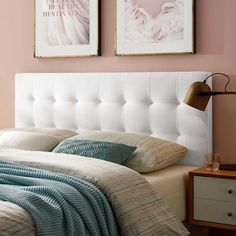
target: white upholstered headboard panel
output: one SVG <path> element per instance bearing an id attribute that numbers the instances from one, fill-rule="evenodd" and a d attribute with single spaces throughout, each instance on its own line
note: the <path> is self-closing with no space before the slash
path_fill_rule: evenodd
<path id="1" fill-rule="evenodd" d="M 189 107 L 182 102 L 189 86 L 195 81 L 203 80 L 209 73 L 205 72 L 142 72 L 138 73 L 80 73 L 16 74 L 15 119 L 15 127 L 51 127 L 72 129 L 80 132 L 88 130 L 100 130 L 147 133 L 153 136 L 173 141 L 181 144 L 187 147 L 189 151 L 183 162 L 184 164 L 201 165 L 205 153 L 212 151 L 212 107 L 210 103 L 206 112 L 201 112 Z"/>

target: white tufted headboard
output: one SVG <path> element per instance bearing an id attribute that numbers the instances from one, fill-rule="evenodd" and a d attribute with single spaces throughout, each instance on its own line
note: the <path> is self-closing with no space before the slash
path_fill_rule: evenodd
<path id="1" fill-rule="evenodd" d="M 16 127 L 51 127 L 72 129 L 80 132 L 88 130 L 101 130 L 145 133 L 157 137 L 173 141 L 181 144 L 187 147 L 189 151 L 182 163 L 194 165 L 201 165 L 205 152 L 212 152 L 212 106 L 209 102 L 207 112 L 201 112 L 189 107 L 182 102 L 189 86 L 195 81 L 203 80 L 209 73 L 205 72 L 141 72 L 137 73 L 90 73 L 22 74 L 16 74 L 15 119 L 15 123 Z"/>

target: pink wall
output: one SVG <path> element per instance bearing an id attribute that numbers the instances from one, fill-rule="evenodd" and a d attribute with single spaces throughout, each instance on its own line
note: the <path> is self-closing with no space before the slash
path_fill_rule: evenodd
<path id="1" fill-rule="evenodd" d="M 232 82 L 230 88 L 236 91 L 236 64 L 235 60 L 236 50 L 236 16 L 235 12 L 236 6 L 236 0 L 196 0 L 197 22 L 197 27 L 196 31 L 197 37 L 197 54 L 193 55 L 154 56 L 136 57 L 114 57 L 113 40 L 113 36 L 114 26 L 113 22 L 114 14 L 114 0 L 102 0 L 102 57 L 96 58 L 66 59 L 37 59 L 33 58 L 33 38 L 34 0 L 14 1 L 1 1 L 0 40 L 0 128 L 10 127 L 14 125 L 14 74 L 17 72 L 87 72 L 110 71 L 176 71 L 203 70 L 215 72 L 218 71 L 226 73 L 232 76 Z M 224 159 L 236 161 L 236 125 L 234 122 L 236 119 L 236 96 L 228 96 L 214 98 L 214 145 L 217 152 L 221 153 Z M 215 81 L 215 88 L 221 88 L 222 80 Z"/>

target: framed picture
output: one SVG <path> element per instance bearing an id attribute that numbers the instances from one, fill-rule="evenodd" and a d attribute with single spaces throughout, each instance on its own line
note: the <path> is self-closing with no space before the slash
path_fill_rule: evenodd
<path id="1" fill-rule="evenodd" d="M 99 0 L 35 0 L 35 48 L 34 57 L 70 57 L 93 56 L 100 55 L 99 48 L 99 24 L 100 26 L 99 17 Z"/>
<path id="2" fill-rule="evenodd" d="M 117 55 L 137 55 L 160 54 L 171 54 L 194 53 L 194 0 L 116 0 L 116 37 L 115 50 Z"/>

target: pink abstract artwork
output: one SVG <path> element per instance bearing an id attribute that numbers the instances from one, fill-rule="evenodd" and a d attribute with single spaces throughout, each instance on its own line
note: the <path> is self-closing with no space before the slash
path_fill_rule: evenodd
<path id="1" fill-rule="evenodd" d="M 193 0 L 121 0 L 117 2 L 117 50 L 118 54 L 126 55 L 127 54 L 139 54 L 170 53 L 193 53 L 193 7 L 194 5 Z"/>
<path id="2" fill-rule="evenodd" d="M 35 0 L 36 4 L 35 9 L 35 57 L 66 57 L 89 56 L 99 55 L 99 0 Z"/>
<path id="3" fill-rule="evenodd" d="M 167 42 L 172 42 L 178 40 L 183 40 L 184 34 L 184 0 L 155 0 L 157 1 L 149 0 L 126 0 L 125 5 L 125 22 L 126 42 L 139 42 L 141 43 L 146 42 L 152 43 Z"/>
<path id="4" fill-rule="evenodd" d="M 42 0 L 43 9 L 42 13 L 44 28 L 42 32 L 43 36 L 43 43 L 46 45 L 70 45 L 89 44 L 89 24 L 90 20 L 89 15 L 89 0 L 68 0 L 64 1 L 46 0 Z"/>

